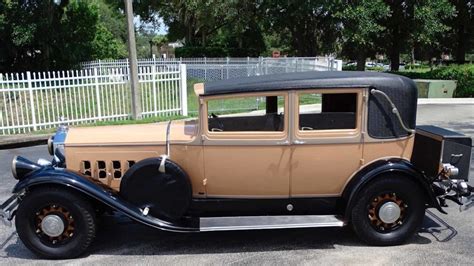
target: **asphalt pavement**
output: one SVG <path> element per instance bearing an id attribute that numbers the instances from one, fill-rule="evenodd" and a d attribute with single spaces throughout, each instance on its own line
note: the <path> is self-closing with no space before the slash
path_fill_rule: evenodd
<path id="1" fill-rule="evenodd" d="M 77 259 L 64 261 L 50 261 L 40 260 L 25 247 L 18 238 L 14 229 L 0 224 L 0 264 L 127 264 L 152 264 L 156 265 L 179 264 L 191 265 L 214 264 L 257 264 L 264 265 L 287 264 L 378 264 L 461 264 L 472 265 L 474 246 L 474 208 L 460 214 L 456 204 L 451 203 L 447 210 L 448 216 L 431 209 L 427 212 L 421 231 L 405 245 L 390 247 L 370 247 L 361 242 L 349 228 L 330 228 L 251 231 L 196 233 L 171 233 L 149 228 L 133 222 L 121 215 L 107 216 L 100 221 L 98 234 L 94 242 L 83 257 Z M 433 124 L 456 130 L 474 137 L 474 105 L 420 105 L 418 111 L 418 124 Z M 21 155 L 35 160 L 41 157 L 49 158 L 46 145 L 0 151 L 0 201 L 2 202 L 8 197 L 15 182 L 10 173 L 10 162 L 14 155 Z M 474 179 L 474 159 L 471 163 L 470 179 Z"/>

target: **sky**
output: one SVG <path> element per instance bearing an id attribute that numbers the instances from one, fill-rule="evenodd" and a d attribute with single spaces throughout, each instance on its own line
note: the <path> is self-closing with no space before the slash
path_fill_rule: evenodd
<path id="1" fill-rule="evenodd" d="M 168 32 L 168 28 L 164 23 L 162 18 L 160 16 L 158 19 L 159 26 L 158 28 L 152 23 L 143 22 L 140 18 L 140 17 L 141 16 L 137 15 L 135 16 L 134 17 L 134 24 L 138 27 L 144 27 L 147 31 L 151 31 L 157 34 L 162 35 L 166 35 Z"/>

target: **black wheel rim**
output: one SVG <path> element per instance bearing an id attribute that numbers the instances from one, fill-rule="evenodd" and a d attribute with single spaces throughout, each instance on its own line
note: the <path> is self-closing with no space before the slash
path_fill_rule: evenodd
<path id="1" fill-rule="evenodd" d="M 75 235 L 75 229 L 76 227 L 74 217 L 68 209 L 63 206 L 56 204 L 50 204 L 38 209 L 35 214 L 34 219 L 35 233 L 43 243 L 49 246 L 54 246 L 63 245 L 71 241 Z M 60 217 L 64 224 L 64 229 L 62 233 L 58 236 L 54 237 L 50 236 L 43 232 L 41 224 L 44 218 L 49 215 L 56 215 Z"/>
<path id="2" fill-rule="evenodd" d="M 369 202 L 367 208 L 368 219 L 372 227 L 377 231 L 381 233 L 388 233 L 394 231 L 398 229 L 405 224 L 408 216 L 408 205 L 406 201 L 401 197 L 395 193 L 391 192 L 390 193 L 381 193 L 377 195 L 372 197 Z M 379 215 L 380 207 L 389 202 L 394 202 L 400 209 L 400 214 L 399 218 L 395 221 L 391 223 L 387 223 L 382 220 Z"/>

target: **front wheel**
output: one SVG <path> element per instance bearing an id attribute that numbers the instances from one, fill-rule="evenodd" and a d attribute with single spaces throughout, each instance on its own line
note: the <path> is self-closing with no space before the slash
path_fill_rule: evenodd
<path id="1" fill-rule="evenodd" d="M 18 208 L 15 223 L 19 237 L 26 247 L 39 256 L 44 258 L 55 259 L 64 259 L 76 257 L 83 253 L 90 244 L 95 236 L 96 226 L 94 211 L 89 202 L 87 201 L 76 192 L 57 187 L 47 187 L 31 190 L 21 202 Z"/>
<path id="2" fill-rule="evenodd" d="M 402 244 L 415 234 L 420 227 L 425 213 L 425 202 L 424 191 L 422 191 L 417 183 L 404 177 L 391 174 L 382 177 L 368 184 L 360 193 L 351 214 L 351 220 L 352 226 L 356 234 L 363 240 L 369 244 L 385 246 Z"/>

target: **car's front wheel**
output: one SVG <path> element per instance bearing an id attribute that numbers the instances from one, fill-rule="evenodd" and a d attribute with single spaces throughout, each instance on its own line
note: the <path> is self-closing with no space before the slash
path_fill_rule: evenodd
<path id="1" fill-rule="evenodd" d="M 374 245 L 397 245 L 405 242 L 416 233 L 422 223 L 425 211 L 425 200 L 424 193 L 416 182 L 405 177 L 391 174 L 379 178 L 369 184 L 358 194 L 358 198 L 352 211 L 351 220 L 352 226 L 356 234 L 363 240 L 369 244 Z"/>
<path id="2" fill-rule="evenodd" d="M 90 244 L 95 236 L 96 226 L 94 211 L 89 202 L 76 192 L 58 187 L 45 187 L 35 189 L 26 194 L 22 200 L 18 208 L 15 222 L 17 231 L 20 238 L 27 248 L 43 258 L 58 259 L 73 258 L 78 256 L 83 253 Z"/>

